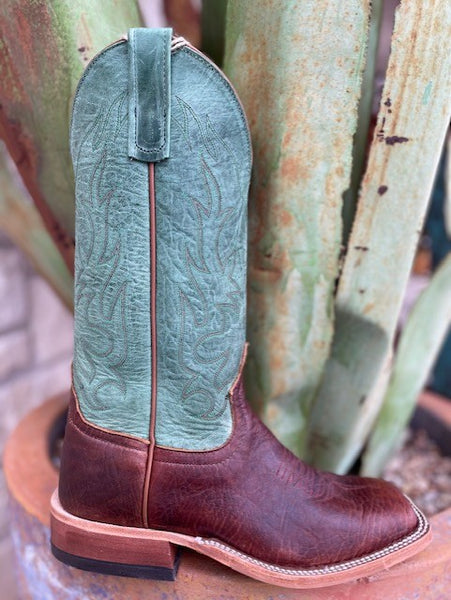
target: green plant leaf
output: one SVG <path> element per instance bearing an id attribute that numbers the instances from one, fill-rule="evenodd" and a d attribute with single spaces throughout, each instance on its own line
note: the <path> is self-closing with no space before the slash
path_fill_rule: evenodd
<path id="1" fill-rule="evenodd" d="M 448 236 L 451 240 L 451 136 L 449 133 L 448 135 L 446 146 L 447 146 L 446 150 L 447 154 L 446 156 L 445 179 L 445 195 L 444 216 L 445 226 Z"/>
<path id="2" fill-rule="evenodd" d="M 373 0 L 371 7 L 371 12 L 366 63 L 362 80 L 362 92 L 358 109 L 358 125 L 353 144 L 351 181 L 350 186 L 343 196 L 343 243 L 346 244 L 351 230 L 357 206 L 361 181 L 365 168 L 366 152 L 373 107 L 374 81 L 378 52 L 378 43 L 382 18 L 383 0 Z"/>
<path id="3" fill-rule="evenodd" d="M 414 3 L 404 0 L 397 11 L 390 58 L 374 137 L 345 261 L 336 296 L 336 323 L 332 350 L 315 403 L 310 426 L 309 459 L 319 467 L 340 472 L 348 470 L 360 452 L 379 412 L 383 395 L 375 389 L 379 381 L 391 347 L 403 297 L 416 249 L 451 113 L 451 62 L 449 58 L 449 32 L 451 28 L 451 5 L 438 0 L 425 3 Z"/>
<path id="4" fill-rule="evenodd" d="M 21 186 L 18 173 L 14 176 L 7 163 L 5 147 L 0 143 L 0 227 L 8 236 L 24 253 L 36 269 L 48 282 L 66 306 L 73 311 L 73 279 L 58 250 L 46 229 L 38 212 L 25 191 Z"/>
<path id="5" fill-rule="evenodd" d="M 79 79 L 89 60 L 104 47 L 126 33 L 129 27 L 139 26 L 141 22 L 136 2 L 118 2 L 111 0 L 2 0 L 0 6 L 0 132 L 31 196 L 41 214 L 45 224 L 69 267 L 73 269 L 74 207 L 74 183 L 69 148 L 69 123 L 72 97 Z"/>
<path id="6" fill-rule="evenodd" d="M 201 25 L 201 34 L 202 38 L 201 47 L 202 51 L 210 57 L 218 66 L 222 66 L 223 61 L 225 38 L 226 14 L 227 4 L 228 0 L 202 0 Z"/>
<path id="7" fill-rule="evenodd" d="M 246 379 L 247 390 L 252 402 L 264 420 L 287 446 L 299 454 L 302 450 L 307 415 L 328 355 L 333 329 L 333 295 L 338 269 L 341 240 L 342 193 L 349 187 L 353 136 L 357 125 L 357 114 L 368 29 L 369 0 L 315 0 L 308 1 L 264 0 L 257 2 L 230 0 L 228 8 L 225 67 L 242 101 L 250 124 L 254 153 L 254 168 L 249 207 L 248 335 L 250 347 Z"/>
<path id="8" fill-rule="evenodd" d="M 386 462 L 400 441 L 402 432 L 407 425 L 415 407 L 418 396 L 423 388 L 451 324 L 451 252 L 442 262 L 432 278 L 427 288 L 423 291 L 410 314 L 401 336 L 391 377 L 381 410 L 362 459 L 362 475 L 379 476 Z"/>

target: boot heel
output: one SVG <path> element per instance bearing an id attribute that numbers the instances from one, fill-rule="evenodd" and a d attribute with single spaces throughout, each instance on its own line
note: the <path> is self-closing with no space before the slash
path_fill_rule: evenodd
<path id="1" fill-rule="evenodd" d="M 81 519 L 65 511 L 59 501 L 57 491 L 51 499 L 51 549 L 54 556 L 60 561 L 77 568 L 104 574 L 158 580 L 175 581 L 179 559 L 178 547 L 165 540 L 157 539 L 149 539 L 149 530 L 108 524 Z"/>

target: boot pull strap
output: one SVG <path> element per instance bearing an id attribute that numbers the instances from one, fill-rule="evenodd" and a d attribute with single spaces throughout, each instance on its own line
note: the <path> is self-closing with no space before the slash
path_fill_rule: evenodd
<path id="1" fill-rule="evenodd" d="M 129 132 L 128 151 L 129 157 L 146 162 L 156 162 L 169 157 L 170 87 L 170 69 L 172 29 L 168 28 L 155 29 L 135 28 L 129 30 L 128 40 L 129 50 Z"/>

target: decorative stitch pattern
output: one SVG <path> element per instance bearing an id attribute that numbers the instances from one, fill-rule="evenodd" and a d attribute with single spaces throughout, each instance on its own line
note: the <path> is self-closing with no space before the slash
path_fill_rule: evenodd
<path id="1" fill-rule="evenodd" d="M 249 150 L 246 124 L 233 93 L 234 102 L 230 102 L 231 88 L 220 73 L 188 49 L 173 54 L 172 66 L 173 80 L 171 127 L 171 158 L 155 167 L 157 218 L 157 280 L 158 387 L 156 437 L 158 445 L 192 450 L 211 449 L 224 443 L 231 431 L 231 418 L 228 392 L 238 370 L 244 345 L 245 317 L 247 194 L 250 172 Z M 203 91 L 207 81 L 208 96 Z"/>
<path id="2" fill-rule="evenodd" d="M 78 234 L 77 239 L 77 293 L 76 298 L 78 318 L 90 332 L 89 336 L 76 337 L 76 352 L 77 360 L 74 379 L 82 390 L 85 386 L 82 379 L 91 383 L 95 382 L 89 393 L 89 401 L 96 411 L 106 410 L 101 398 L 101 391 L 116 388 L 122 395 L 126 394 L 127 382 L 118 367 L 122 366 L 126 360 L 128 351 L 128 335 L 125 315 L 126 307 L 127 281 L 116 283 L 118 266 L 121 260 L 122 249 L 121 241 L 116 232 L 111 230 L 109 217 L 111 201 L 117 194 L 117 189 L 109 187 L 105 175 L 110 147 L 116 143 L 119 131 L 118 123 L 126 121 L 120 118 L 120 111 L 125 95 L 123 93 L 113 99 L 104 112 L 95 119 L 93 127 L 80 145 L 78 156 L 74 167 L 76 174 L 81 170 L 80 158 L 90 144 L 93 151 L 103 149 L 93 169 L 89 184 L 89 192 L 87 200 L 81 193 L 77 199 Z M 102 286 L 92 286 L 92 267 L 101 269 L 105 274 L 101 279 Z M 103 227 L 98 231 L 92 219 L 97 209 L 102 209 Z M 107 325 L 115 318 L 121 322 L 120 335 L 116 337 Z M 104 134 L 108 132 L 108 126 L 115 117 L 117 111 L 116 119 L 115 136 L 110 139 Z M 103 366 L 108 374 L 99 381 L 98 371 Z M 118 287 L 109 299 L 108 293 L 113 287 Z"/>
<path id="3" fill-rule="evenodd" d="M 145 216 L 148 209 L 147 166 L 138 162 L 130 163 L 127 154 L 128 119 L 127 60 L 126 45 L 112 47 L 98 57 L 77 91 L 71 133 L 71 145 L 76 181 L 76 276 L 74 382 L 83 415 L 90 421 L 102 427 L 144 438 L 148 437 L 150 406 L 145 400 L 150 394 L 149 252 L 149 231 Z M 122 60 L 108 61 L 108 54 L 122 55 Z M 115 90 L 113 98 L 105 94 L 105 89 Z"/>

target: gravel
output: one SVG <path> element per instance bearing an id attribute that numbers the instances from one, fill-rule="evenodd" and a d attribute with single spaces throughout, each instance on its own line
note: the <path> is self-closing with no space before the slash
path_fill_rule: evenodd
<path id="1" fill-rule="evenodd" d="M 427 516 L 431 516 L 439 512 L 451 507 L 451 457 L 443 456 L 437 446 L 429 437 L 425 431 L 420 430 L 415 432 L 408 430 L 405 435 L 405 441 L 401 448 L 388 463 L 383 474 L 383 478 L 396 484 Z"/>

